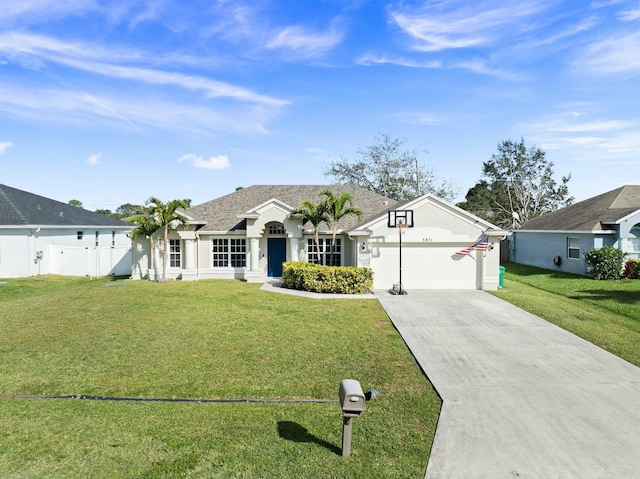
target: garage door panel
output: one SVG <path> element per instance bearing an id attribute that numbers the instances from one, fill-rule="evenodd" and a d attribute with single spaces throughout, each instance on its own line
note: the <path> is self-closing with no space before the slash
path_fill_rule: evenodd
<path id="1" fill-rule="evenodd" d="M 402 281 L 404 289 L 476 289 L 477 266 L 475 253 L 462 257 L 455 256 L 456 248 L 451 246 L 416 244 L 402 244 Z M 378 250 L 372 259 L 372 267 L 374 271 L 374 288 L 379 289 L 388 289 L 399 282 L 399 245 L 386 244 L 377 246 Z"/>

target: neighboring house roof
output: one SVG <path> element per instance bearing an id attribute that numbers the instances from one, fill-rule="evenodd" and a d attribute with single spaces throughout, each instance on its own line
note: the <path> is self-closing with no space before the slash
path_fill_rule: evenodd
<path id="1" fill-rule="evenodd" d="M 372 217 L 380 214 L 395 206 L 398 202 L 354 185 L 254 185 L 202 204 L 193 207 L 184 212 L 196 221 L 190 223 L 202 222 L 206 224 L 200 230 L 207 231 L 229 231 L 246 229 L 246 220 L 239 219 L 237 215 L 242 215 L 271 200 L 276 200 L 296 210 L 302 200 L 308 200 L 316 204 L 326 198 L 320 195 L 321 191 L 329 189 L 337 196 L 345 192 L 351 194 L 354 198 L 354 207 L 364 211 L 364 222 Z M 349 216 L 340 220 L 338 227 L 342 230 L 350 230 L 358 225 L 357 217 Z M 321 225 L 319 229 L 325 230 L 329 228 L 325 225 Z"/>
<path id="2" fill-rule="evenodd" d="M 574 204 L 559 210 L 541 215 L 524 223 L 519 230 L 556 231 L 600 231 L 609 229 L 606 224 L 614 224 L 620 220 L 640 210 L 640 185 L 628 185 Z"/>
<path id="3" fill-rule="evenodd" d="M 98 213 L 60 202 L 7 186 L 0 184 L 0 227 L 5 226 L 55 226 L 59 227 L 80 226 L 113 227 L 130 227 L 123 221 Z"/>

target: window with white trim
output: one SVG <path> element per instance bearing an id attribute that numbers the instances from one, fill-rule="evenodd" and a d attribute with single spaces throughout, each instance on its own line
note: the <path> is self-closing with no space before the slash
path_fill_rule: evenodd
<path id="1" fill-rule="evenodd" d="M 169 262 L 170 267 L 174 267 L 179 268 L 181 267 L 181 241 L 178 239 L 169 239 L 169 254 L 170 264 Z"/>
<path id="2" fill-rule="evenodd" d="M 567 257 L 570 259 L 580 259 L 580 237 L 567 237 Z"/>
<path id="3" fill-rule="evenodd" d="M 332 238 L 319 238 L 319 249 L 314 239 L 310 237 L 307 241 L 307 261 L 311 263 L 334 266 L 341 266 L 341 238 L 336 238 L 335 248 L 332 248 Z"/>
<path id="4" fill-rule="evenodd" d="M 282 235 L 286 233 L 285 229 L 283 224 L 270 224 L 268 228 L 268 234 L 271 235 Z"/>
<path id="5" fill-rule="evenodd" d="M 230 238 L 230 261 L 232 267 L 246 267 L 246 240 L 241 238 Z"/>
<path id="6" fill-rule="evenodd" d="M 212 238 L 213 251 L 213 267 L 246 267 L 246 239 L 242 238 Z"/>

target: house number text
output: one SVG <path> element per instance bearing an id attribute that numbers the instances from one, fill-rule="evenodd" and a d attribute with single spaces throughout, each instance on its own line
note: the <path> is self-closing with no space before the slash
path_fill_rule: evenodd
<path id="1" fill-rule="evenodd" d="M 428 237 L 424 238 L 421 240 L 424 242 L 432 242 L 433 240 L 432 238 Z"/>

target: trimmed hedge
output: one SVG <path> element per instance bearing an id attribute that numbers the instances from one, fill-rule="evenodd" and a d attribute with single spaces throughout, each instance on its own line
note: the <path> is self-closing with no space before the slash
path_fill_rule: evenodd
<path id="1" fill-rule="evenodd" d="M 298 261 L 283 263 L 283 286 L 292 289 L 322 293 L 362 294 L 370 292 L 373 286 L 373 272 L 370 268 L 338 266 L 326 266 Z"/>

